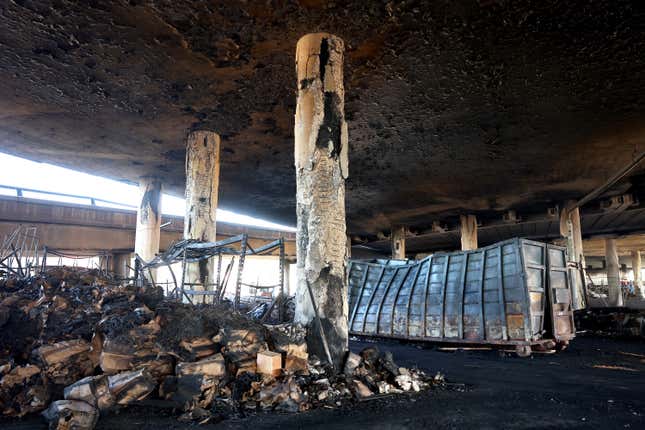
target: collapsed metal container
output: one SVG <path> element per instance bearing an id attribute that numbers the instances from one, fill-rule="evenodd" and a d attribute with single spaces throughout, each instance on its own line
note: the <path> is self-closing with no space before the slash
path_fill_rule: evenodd
<path id="1" fill-rule="evenodd" d="M 566 248 L 523 239 L 511 239 L 487 247 L 469 251 L 433 254 L 422 260 L 409 262 L 388 261 L 381 263 L 351 261 L 349 269 L 349 328 L 351 334 L 440 342 L 514 345 L 521 356 L 531 354 L 531 346 L 554 348 L 557 344 L 565 345 L 576 335 L 571 304 L 571 284 L 566 261 Z"/>

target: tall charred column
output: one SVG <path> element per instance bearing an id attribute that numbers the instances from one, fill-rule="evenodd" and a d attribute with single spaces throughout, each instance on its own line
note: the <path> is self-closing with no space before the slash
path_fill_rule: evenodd
<path id="1" fill-rule="evenodd" d="M 137 213 L 137 219 L 135 239 L 135 253 L 139 255 L 145 262 L 152 260 L 159 251 L 160 237 L 161 211 L 160 203 L 161 201 L 161 183 L 158 179 L 146 177 L 141 179 L 139 185 L 141 196 L 141 201 Z"/>
<path id="2" fill-rule="evenodd" d="M 218 134 L 208 131 L 195 131 L 188 135 L 186 145 L 186 188 L 185 192 L 186 206 L 184 225 L 184 238 L 210 242 L 216 242 L 216 213 L 218 202 L 218 193 L 220 162 L 220 138 Z M 213 290 L 214 274 L 214 261 L 203 260 L 198 263 L 189 263 L 186 270 L 186 283 L 198 284 L 208 290 Z"/>
<path id="3" fill-rule="evenodd" d="M 473 250 L 478 248 L 477 228 L 477 220 L 475 215 L 460 215 L 460 221 L 461 249 L 464 251 L 469 250 Z"/>
<path id="4" fill-rule="evenodd" d="M 405 226 L 393 226 L 391 229 L 391 247 L 392 259 L 404 260 L 406 258 L 405 241 Z"/>
<path id="5" fill-rule="evenodd" d="M 560 232 L 567 242 L 567 251 L 569 259 L 577 268 L 573 281 L 572 304 L 574 310 L 582 309 L 586 307 L 586 301 L 584 285 L 586 281 L 586 275 L 585 270 L 586 264 L 584 254 L 582 241 L 581 224 L 579 208 L 573 206 L 573 202 L 568 202 L 565 208 L 561 211 L 560 218 Z"/>
<path id="6" fill-rule="evenodd" d="M 567 241 L 567 249 L 570 260 L 584 264 L 584 257 L 582 241 L 580 215 L 579 208 L 570 206 L 572 202 L 569 202 L 561 212 L 560 217 L 560 233 Z"/>
<path id="7" fill-rule="evenodd" d="M 348 313 L 346 267 L 345 180 L 348 176 L 348 147 L 347 126 L 344 116 L 343 62 L 344 44 L 340 38 L 326 33 L 304 35 L 297 43 L 296 64 L 298 83 L 298 95 L 295 119 L 295 160 L 297 187 L 297 284 L 295 321 L 308 326 L 307 342 L 310 352 L 322 358 L 326 356 L 323 338 L 327 341 L 332 360 L 338 370 L 348 348 Z M 320 333 L 308 286 L 311 290 L 325 337 Z"/>
<path id="8" fill-rule="evenodd" d="M 616 244 L 616 240 L 611 238 L 605 240 L 605 249 L 608 285 L 608 306 L 623 306 L 623 301 L 620 280 L 620 267 Z"/>
<path id="9" fill-rule="evenodd" d="M 634 283 L 635 295 L 639 298 L 644 298 L 644 292 L 642 284 L 641 273 L 642 266 L 641 257 L 640 251 L 636 250 L 632 250 L 631 254 L 632 256 L 632 267 L 633 271 Z"/>

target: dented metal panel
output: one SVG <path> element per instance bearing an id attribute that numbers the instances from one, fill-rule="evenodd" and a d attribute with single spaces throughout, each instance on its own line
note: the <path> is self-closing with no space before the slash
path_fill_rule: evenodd
<path id="1" fill-rule="evenodd" d="M 350 333 L 400 338 L 481 343 L 501 343 L 530 344 L 544 339 L 567 340 L 575 335 L 571 306 L 571 291 L 564 248 L 522 239 L 514 239 L 471 251 L 435 254 L 419 261 L 404 265 L 393 265 L 352 261 L 349 272 Z"/>
<path id="2" fill-rule="evenodd" d="M 548 257 L 549 277 L 548 281 L 549 289 L 549 302 L 546 308 L 550 311 L 553 324 L 553 337 L 557 340 L 568 340 L 575 335 L 575 326 L 573 314 L 572 293 L 572 283 L 570 277 L 571 272 L 568 270 L 565 252 L 559 247 L 548 245 Z"/>

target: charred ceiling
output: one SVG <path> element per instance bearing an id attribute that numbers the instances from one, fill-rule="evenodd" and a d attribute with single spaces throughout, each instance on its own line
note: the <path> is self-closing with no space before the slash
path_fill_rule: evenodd
<path id="1" fill-rule="evenodd" d="M 339 35 L 346 43 L 345 83 L 350 142 L 350 177 L 347 184 L 348 219 L 352 232 L 372 232 L 389 227 L 390 223 L 420 225 L 464 211 L 487 213 L 509 209 L 532 210 L 586 194 L 645 148 L 645 15 L 642 4 L 623 1 L 403 1 L 399 2 L 243 1 L 123 1 L 11 0 L 0 3 L 0 150 L 133 182 L 143 175 L 160 175 L 171 192 L 184 193 L 184 140 L 189 130 L 209 129 L 222 135 L 220 206 L 288 223 L 295 221 L 295 177 L 293 163 L 293 120 L 296 85 L 294 58 L 296 41 L 307 32 L 324 31 Z"/>

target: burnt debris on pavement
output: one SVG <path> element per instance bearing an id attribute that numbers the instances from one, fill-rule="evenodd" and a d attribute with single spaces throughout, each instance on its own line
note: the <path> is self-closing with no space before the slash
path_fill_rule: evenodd
<path id="1" fill-rule="evenodd" d="M 179 419 L 203 423 L 226 414 L 272 411 L 296 412 L 321 407 L 334 407 L 382 395 L 420 391 L 442 382 L 442 377 L 430 378 L 419 370 L 399 367 L 389 353 L 370 347 L 357 354 L 349 353 L 342 369 L 333 369 L 324 360 L 308 354 L 304 328 L 295 324 L 265 325 L 233 310 L 231 304 L 193 305 L 165 299 L 161 288 L 120 285 L 97 270 L 62 268 L 48 269 L 43 275 L 26 279 L 8 277 L 0 282 L 0 408 L 4 415 L 18 417 L 41 412 L 53 429 L 92 429 L 103 412 L 126 406 L 152 402 L 175 410 Z"/>

